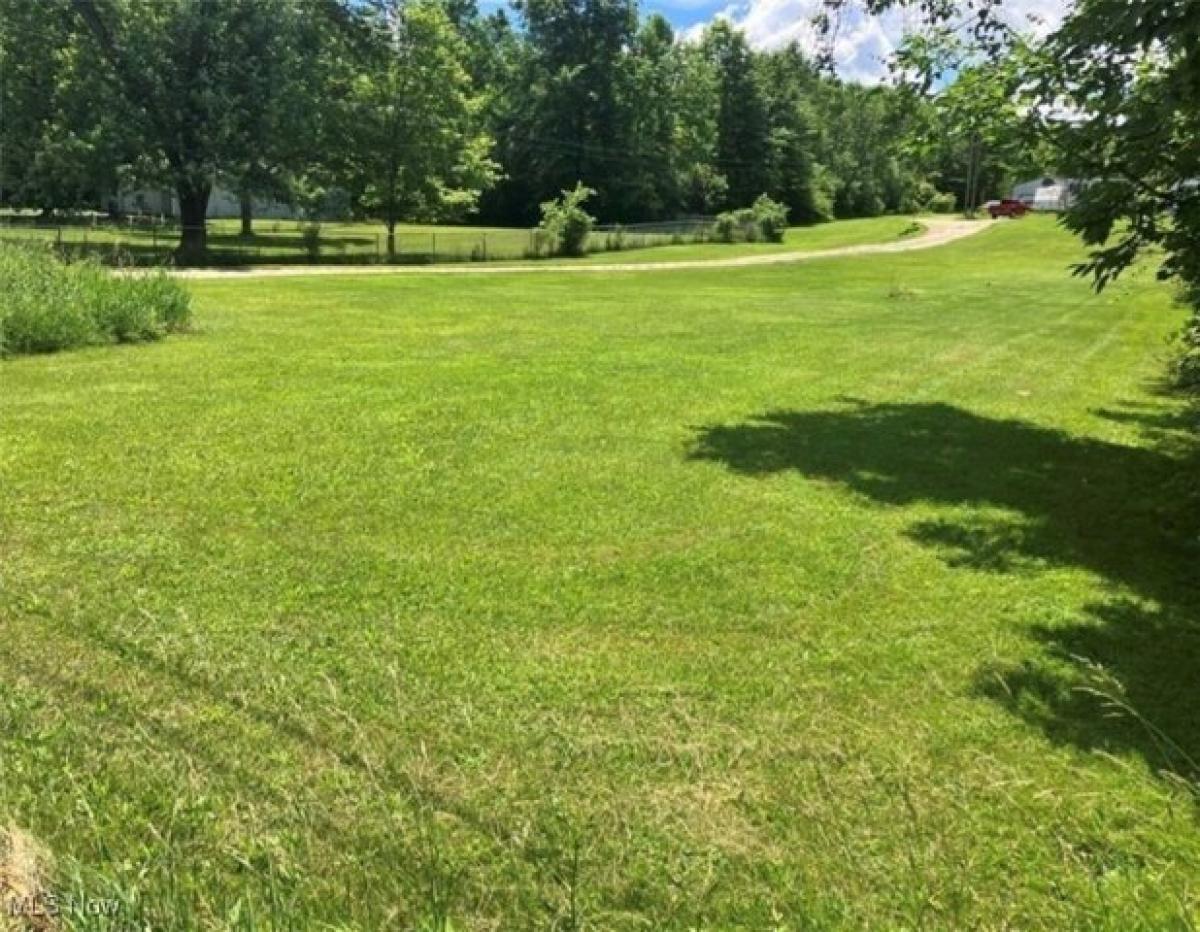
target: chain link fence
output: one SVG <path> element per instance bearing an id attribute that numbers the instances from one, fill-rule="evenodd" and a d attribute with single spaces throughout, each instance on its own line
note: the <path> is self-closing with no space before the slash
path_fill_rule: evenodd
<path id="1" fill-rule="evenodd" d="M 188 259 L 192 265 L 351 264 L 395 263 L 399 264 L 504 261 L 551 257 L 554 245 L 544 231 L 537 229 L 403 225 L 396 228 L 393 256 L 388 255 L 386 228 L 382 224 L 256 220 L 251 234 L 243 235 L 238 220 L 212 220 L 204 226 L 205 251 Z M 160 218 L 130 217 L 118 221 L 96 216 L 50 221 L 32 217 L 0 217 L 0 242 L 45 243 L 69 257 L 93 257 L 107 263 L 125 265 L 160 265 L 176 262 L 176 252 L 185 231 L 180 225 Z M 674 244 L 701 242 L 709 240 L 712 218 L 692 217 L 673 221 L 596 227 L 588 239 L 588 252 L 614 252 Z"/>

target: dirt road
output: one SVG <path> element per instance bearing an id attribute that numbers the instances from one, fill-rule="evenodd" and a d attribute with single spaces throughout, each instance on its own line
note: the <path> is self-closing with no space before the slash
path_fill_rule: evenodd
<path id="1" fill-rule="evenodd" d="M 789 263 L 845 256 L 898 253 L 933 248 L 972 235 L 991 226 L 996 221 L 972 221 L 952 219 L 926 218 L 921 221 L 926 229 L 921 234 L 884 243 L 855 245 L 814 251 L 779 252 L 721 258 L 651 262 L 587 264 L 531 261 L 520 264 L 374 265 L 257 266 L 242 268 L 181 269 L 174 273 L 182 279 L 246 279 L 332 275 L 471 275 L 530 273 L 597 273 L 670 271 L 694 269 L 735 268 Z"/>

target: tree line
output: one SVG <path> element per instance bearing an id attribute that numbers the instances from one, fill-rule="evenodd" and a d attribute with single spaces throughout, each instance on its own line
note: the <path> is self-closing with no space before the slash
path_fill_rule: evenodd
<path id="1" fill-rule="evenodd" d="M 763 193 L 787 206 L 793 223 L 917 209 L 999 193 L 1015 171 L 1012 154 L 995 147 L 983 159 L 955 133 L 918 137 L 938 116 L 930 98 L 896 86 L 867 87 L 838 81 L 796 47 L 758 52 L 727 22 L 717 21 L 695 42 L 681 42 L 664 17 L 641 17 L 635 0 L 517 0 L 510 11 L 484 14 L 469 0 L 0 0 L 0 204 L 53 210 L 97 206 L 119 189 L 169 186 L 179 200 L 182 250 L 204 250 L 206 206 L 216 183 L 240 194 L 247 233 L 255 195 L 286 200 L 315 215 L 340 213 L 381 219 L 390 233 L 401 220 L 476 220 L 499 225 L 527 225 L 537 220 L 540 204 L 581 182 L 596 192 L 588 208 L 605 222 L 637 222 L 746 207 Z"/>

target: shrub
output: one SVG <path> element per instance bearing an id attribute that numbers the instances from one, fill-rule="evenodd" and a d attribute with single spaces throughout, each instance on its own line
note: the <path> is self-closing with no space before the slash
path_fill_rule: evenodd
<path id="1" fill-rule="evenodd" d="M 25 353 L 46 352 L 89 342 L 93 336 L 95 325 L 81 297 L 78 276 L 63 274 L 61 265 L 48 250 L 9 247 L 0 250 L 0 329 L 3 335 L 3 350 L 7 353 Z"/>
<path id="2" fill-rule="evenodd" d="M 1172 376 L 1176 385 L 1184 390 L 1200 392 L 1200 312 L 1193 315 L 1178 338 L 1178 352 L 1172 363 Z"/>
<path id="3" fill-rule="evenodd" d="M 167 332 L 183 329 L 190 321 L 190 296 L 178 281 L 161 272 L 141 277 L 110 272 L 91 261 L 67 264 L 46 248 L 0 247 L 0 354 L 21 354 L 49 352 L 89 344 L 154 340 Z"/>
<path id="4" fill-rule="evenodd" d="M 140 294 L 144 302 L 154 310 L 157 320 L 158 335 L 186 330 L 191 324 L 191 296 L 179 281 L 161 270 L 136 279 L 125 279 L 133 284 L 135 293 Z"/>
<path id="5" fill-rule="evenodd" d="M 897 213 L 909 214 L 927 211 L 930 200 L 938 193 L 933 184 L 926 180 L 910 180 L 902 185 L 902 193 Z"/>
<path id="6" fill-rule="evenodd" d="M 542 220 L 539 227 L 549 235 L 552 243 L 552 252 L 557 255 L 568 256 L 580 256 L 584 253 L 588 237 L 595 223 L 594 218 L 584 210 L 583 205 L 596 192 L 578 183 L 572 191 L 563 191 L 559 199 L 545 202 L 541 206 Z"/>
<path id="7" fill-rule="evenodd" d="M 945 213 L 952 213 L 955 209 L 956 199 L 954 194 L 947 192 L 939 192 L 933 184 L 926 180 L 921 180 L 906 190 L 905 194 L 900 203 L 899 213 L 917 213 L 922 212 Z"/>
<path id="8" fill-rule="evenodd" d="M 735 210 L 718 215 L 712 229 L 712 238 L 718 242 L 731 243 L 736 241 L 755 242 L 761 241 L 781 242 L 786 232 L 788 208 L 763 194 L 757 199 L 752 207 Z"/>
<path id="9" fill-rule="evenodd" d="M 755 214 L 752 208 L 742 208 L 734 211 L 734 219 L 743 239 L 748 242 L 757 242 L 761 237 Z"/>
<path id="10" fill-rule="evenodd" d="M 712 237 L 714 241 L 724 243 L 734 243 L 737 233 L 737 222 L 732 212 L 724 212 L 717 216 L 712 229 Z"/>
<path id="11" fill-rule="evenodd" d="M 142 281 L 136 278 L 120 279 L 110 276 L 97 269 L 89 269 L 96 279 L 89 284 L 89 291 L 95 297 L 94 318 L 98 334 L 107 334 L 116 342 L 125 343 L 154 339 L 161 333 L 153 306 L 146 299 Z"/>
<path id="12" fill-rule="evenodd" d="M 949 192 L 939 192 L 932 196 L 927 203 L 927 209 L 932 212 L 937 213 L 951 213 L 955 210 L 956 204 L 956 198 L 954 194 Z"/>
<path id="13" fill-rule="evenodd" d="M 607 234 L 605 238 L 605 251 L 621 251 L 626 248 L 626 231 L 621 225 L 615 225 Z"/>
<path id="14" fill-rule="evenodd" d="M 761 194 L 756 200 L 751 209 L 753 220 L 763 240 L 776 243 L 782 242 L 787 229 L 788 207 L 772 199 L 765 194 Z"/>

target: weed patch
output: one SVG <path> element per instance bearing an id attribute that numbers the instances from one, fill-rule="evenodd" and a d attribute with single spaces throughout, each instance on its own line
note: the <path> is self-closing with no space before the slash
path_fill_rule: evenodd
<path id="1" fill-rule="evenodd" d="M 53 254 L 48 248 L 0 247 L 0 355 L 47 353 L 92 344 L 145 342 L 187 327 L 191 317 L 190 298 L 183 285 L 162 272 L 140 277 L 110 273 L 91 260 L 68 264 Z"/>

